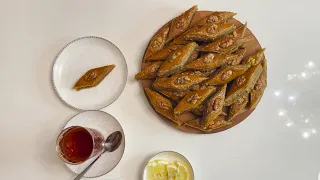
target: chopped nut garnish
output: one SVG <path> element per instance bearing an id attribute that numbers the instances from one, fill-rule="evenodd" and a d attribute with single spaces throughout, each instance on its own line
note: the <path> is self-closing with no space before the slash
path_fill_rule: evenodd
<path id="1" fill-rule="evenodd" d="M 210 33 L 214 33 L 217 28 L 217 26 L 218 25 L 214 24 L 212 25 L 207 28 L 207 32 Z"/>
<path id="2" fill-rule="evenodd" d="M 215 54 L 209 54 L 204 58 L 204 62 L 207 63 L 211 62 L 215 56 L 213 55 Z"/>
<path id="3" fill-rule="evenodd" d="M 195 94 L 191 96 L 187 99 L 188 104 L 189 103 L 195 104 L 201 97 L 197 94 Z"/>
<path id="4" fill-rule="evenodd" d="M 222 80 L 226 80 L 228 78 L 232 75 L 232 70 L 228 70 L 222 74 L 221 77 Z"/>
<path id="5" fill-rule="evenodd" d="M 157 48 L 157 47 L 161 46 L 163 40 L 162 37 L 159 37 L 153 41 L 152 46 L 153 48 Z"/>
<path id="6" fill-rule="evenodd" d="M 237 86 L 241 86 L 246 80 L 245 76 L 239 76 L 241 77 L 237 78 L 236 82 Z"/>
<path id="7" fill-rule="evenodd" d="M 201 86 L 200 89 L 201 90 L 205 89 L 211 86 L 209 85 L 205 85 L 205 84 Z"/>
<path id="8" fill-rule="evenodd" d="M 185 96 L 185 92 L 175 92 L 172 94 L 178 97 L 182 97 Z"/>
<path id="9" fill-rule="evenodd" d="M 262 83 L 258 81 L 254 86 L 254 89 L 258 91 L 259 90 L 262 88 Z"/>
<path id="10" fill-rule="evenodd" d="M 208 23 L 212 23 L 220 21 L 219 20 L 219 18 L 218 17 L 213 15 L 214 16 L 210 16 L 206 21 Z"/>
<path id="11" fill-rule="evenodd" d="M 175 83 L 178 84 L 185 84 L 186 81 L 190 81 L 191 79 L 187 76 L 183 76 L 185 77 L 180 77 L 176 79 Z"/>
<path id="12" fill-rule="evenodd" d="M 163 109 L 168 110 L 169 110 L 170 106 L 170 105 L 166 103 L 161 101 L 157 101 L 157 106 Z"/>
<path id="13" fill-rule="evenodd" d="M 185 19 L 181 19 L 176 25 L 176 28 L 179 29 L 183 27 L 185 23 L 184 20 Z"/>
<path id="14" fill-rule="evenodd" d="M 230 39 L 226 42 L 225 42 L 220 45 L 222 48 L 226 48 L 230 46 L 234 43 L 234 40 Z"/>
<path id="15" fill-rule="evenodd" d="M 97 76 L 96 72 L 91 72 L 91 73 L 84 77 L 85 82 L 86 81 L 90 81 L 96 78 Z"/>
<path id="16" fill-rule="evenodd" d="M 171 57 L 171 59 L 170 57 L 168 61 L 171 62 L 179 56 L 181 55 L 181 52 L 175 52 Z"/>
<path id="17" fill-rule="evenodd" d="M 232 37 L 237 37 L 237 35 L 238 35 L 236 31 L 234 31 L 232 35 L 234 36 Z"/>
<path id="18" fill-rule="evenodd" d="M 223 106 L 223 102 L 220 98 L 216 98 L 213 103 L 212 106 L 213 110 L 216 111 L 222 107 Z"/>

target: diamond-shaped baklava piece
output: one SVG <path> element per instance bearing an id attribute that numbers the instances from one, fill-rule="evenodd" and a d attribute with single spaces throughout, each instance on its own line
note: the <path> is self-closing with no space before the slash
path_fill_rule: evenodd
<path id="1" fill-rule="evenodd" d="M 173 113 L 178 115 L 188 111 L 190 111 L 196 108 L 201 105 L 203 101 L 207 99 L 216 89 L 215 87 L 209 87 L 204 89 L 203 89 L 193 92 L 191 92 L 184 96 L 184 97 L 175 108 Z"/>
<path id="2" fill-rule="evenodd" d="M 227 93 L 225 101 L 225 105 L 228 106 L 229 106 L 237 101 L 238 98 L 243 96 L 245 94 L 250 92 L 253 87 L 256 83 L 259 77 L 262 72 L 262 68 L 260 64 L 250 68 L 243 74 L 235 79 L 232 84 L 231 87 Z"/>
<path id="3" fill-rule="evenodd" d="M 258 103 L 262 97 L 264 91 L 267 86 L 267 63 L 265 59 L 261 64 L 262 64 L 263 71 L 262 72 L 259 78 L 253 88 L 250 92 L 250 100 L 249 109 L 251 109 L 255 108 Z"/>
<path id="4" fill-rule="evenodd" d="M 214 41 L 219 38 L 235 30 L 236 26 L 232 24 L 218 24 L 210 23 L 198 28 L 192 28 L 178 37 L 173 41 L 176 44 L 186 44 L 186 43 L 191 41 L 202 42 L 210 42 Z"/>
<path id="5" fill-rule="evenodd" d="M 101 83 L 104 78 L 115 68 L 115 65 L 107 65 L 109 66 L 105 66 L 92 69 L 88 70 L 75 84 L 73 88 L 73 89 L 77 90 L 77 91 L 82 89 L 94 87 Z"/>
<path id="6" fill-rule="evenodd" d="M 168 42 L 175 38 L 184 32 L 188 29 L 191 22 L 195 13 L 197 10 L 197 6 L 194 6 L 192 7 L 182 14 L 174 19 L 172 21 L 170 25 L 170 30 L 166 42 Z"/>
<path id="7" fill-rule="evenodd" d="M 166 61 L 164 61 L 160 68 L 158 72 L 158 76 L 162 77 L 163 76 L 168 76 L 182 69 L 183 67 L 187 62 L 189 58 L 197 47 L 198 47 L 197 43 L 192 42 L 178 49 L 171 54 Z"/>

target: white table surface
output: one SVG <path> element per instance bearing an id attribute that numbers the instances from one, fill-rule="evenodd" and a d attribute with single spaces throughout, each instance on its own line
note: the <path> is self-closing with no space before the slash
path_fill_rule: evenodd
<path id="1" fill-rule="evenodd" d="M 120 47 L 127 60 L 129 72 L 128 82 L 118 101 L 103 110 L 115 116 L 123 126 L 126 137 L 126 148 L 124 157 L 116 169 L 99 180 L 115 179 L 136 180 L 141 179 L 141 174 L 145 161 L 154 154 L 163 150 L 171 150 L 180 152 L 188 158 L 194 167 L 196 180 L 233 180 L 237 179 L 256 180 L 282 179 L 287 180 L 317 180 L 320 169 L 320 107 L 319 49 L 320 15 L 318 0 L 266 0 L 262 1 L 252 0 L 199 0 L 195 1 L 175 0 L 90 0 L 57 0 L 53 1 L 43 0 L 0 0 L 0 81 L 1 85 L 0 102 L 0 180 L 71 180 L 74 176 L 59 159 L 55 151 L 55 140 L 62 127 L 77 111 L 65 105 L 56 95 L 52 87 L 51 70 L 55 56 L 65 44 L 76 38 L 90 35 L 99 36 L 108 39 Z M 269 86 L 256 111 L 243 123 L 225 132 L 208 135 L 198 135 L 188 134 L 175 130 L 161 121 L 148 104 L 139 84 L 133 80 L 134 75 L 138 72 L 142 55 L 149 39 L 161 25 L 193 5 L 198 4 L 200 9 L 236 11 L 239 20 L 248 22 L 248 26 L 255 34 L 263 46 L 267 48 Z"/>

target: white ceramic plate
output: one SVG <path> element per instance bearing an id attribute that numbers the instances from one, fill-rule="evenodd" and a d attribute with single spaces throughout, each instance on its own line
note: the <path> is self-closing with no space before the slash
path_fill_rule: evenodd
<path id="1" fill-rule="evenodd" d="M 184 156 L 179 153 L 172 151 L 165 151 L 161 152 L 152 157 L 147 163 L 157 160 L 163 160 L 171 162 L 175 162 L 177 161 L 182 163 L 186 165 L 187 168 L 190 173 L 190 177 L 189 180 L 194 180 L 194 174 L 193 169 L 190 163 Z M 147 180 L 147 171 L 146 164 L 143 174 L 143 180 Z"/>
<path id="2" fill-rule="evenodd" d="M 122 128 L 118 121 L 114 117 L 109 114 L 105 112 L 99 111 L 85 111 L 73 117 L 66 125 L 63 129 L 73 126 L 80 126 L 95 129 L 101 132 L 106 139 L 112 132 L 118 131 L 122 132 L 123 138 L 121 143 L 118 149 L 111 153 L 105 152 L 97 161 L 85 175 L 84 177 L 98 177 L 106 174 L 115 168 L 120 161 L 123 155 L 125 147 L 125 136 Z M 96 157 L 96 156 L 79 165 L 74 165 L 66 164 L 68 168 L 72 171 L 77 174 L 81 173 Z"/>
<path id="3" fill-rule="evenodd" d="M 62 100 L 67 104 L 77 109 L 84 110 L 96 110 L 101 109 L 113 103 L 121 94 L 125 86 L 127 79 L 127 67 L 125 59 L 120 50 L 112 43 L 102 38 L 96 37 L 84 37 L 75 40 L 66 45 L 57 57 L 53 69 L 53 83 L 56 91 Z M 98 86 L 78 91 L 72 89 L 74 85 L 81 76 L 90 69 L 108 65 L 115 64 L 116 66 L 112 71 Z"/>

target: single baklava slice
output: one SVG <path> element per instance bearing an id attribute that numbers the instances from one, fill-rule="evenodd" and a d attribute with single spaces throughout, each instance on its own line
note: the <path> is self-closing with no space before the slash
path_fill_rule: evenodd
<path id="1" fill-rule="evenodd" d="M 158 72 L 158 76 L 168 76 L 182 69 L 184 65 L 185 65 L 189 58 L 192 54 L 194 50 L 198 47 L 197 43 L 192 42 L 178 49 L 171 54 L 166 61 L 164 61 L 160 68 Z"/>
<path id="2" fill-rule="evenodd" d="M 209 127 L 210 124 L 221 114 L 223 109 L 226 91 L 226 85 L 225 85 L 221 87 L 215 93 L 215 94 L 211 96 L 205 104 L 205 105 L 203 113 L 203 125 L 205 128 Z"/>
<path id="3" fill-rule="evenodd" d="M 164 47 L 169 30 L 169 26 L 164 26 L 166 27 L 161 28 L 153 37 L 150 42 L 147 48 L 145 53 L 144 60 L 148 58 L 155 53 L 159 51 Z"/>
<path id="4" fill-rule="evenodd" d="M 206 80 L 207 78 L 196 75 L 186 74 L 180 73 L 182 74 L 176 74 L 170 77 L 171 78 L 165 77 L 161 77 L 156 79 L 153 84 L 153 87 L 158 90 L 180 91 L 184 91 L 189 89 L 190 87 L 194 85 L 202 82 Z"/>
<path id="5" fill-rule="evenodd" d="M 260 50 L 259 50 L 254 54 L 245 59 L 240 63 L 245 64 L 251 64 L 249 65 L 253 66 L 260 64 L 263 61 L 264 57 L 265 48 Z"/>
<path id="6" fill-rule="evenodd" d="M 228 117 L 228 121 L 232 120 L 234 117 L 240 114 L 246 110 L 246 108 L 245 110 L 247 103 L 248 105 L 249 98 L 249 94 L 245 93 L 247 94 L 245 94 L 237 99 L 236 102 L 230 105 L 229 113 Z"/>
<path id="7" fill-rule="evenodd" d="M 137 80 L 154 79 L 157 77 L 157 72 L 163 62 L 159 61 L 158 62 L 154 62 L 148 63 L 148 64 L 142 71 L 135 75 L 135 79 Z"/>
<path id="8" fill-rule="evenodd" d="M 157 112 L 167 118 L 180 125 L 182 123 L 176 119 L 173 113 L 173 108 L 171 103 L 170 100 L 167 99 L 158 93 L 154 91 L 149 88 L 145 88 L 145 91 L 151 103 L 151 104 L 155 110 Z"/>
<path id="9" fill-rule="evenodd" d="M 259 78 L 253 88 L 250 92 L 250 100 L 249 109 L 251 109 L 255 108 L 258 103 L 262 97 L 264 91 L 267 86 L 267 63 L 265 59 L 262 63 L 262 66 L 263 70 Z"/>
<path id="10" fill-rule="evenodd" d="M 245 94 L 250 92 L 253 87 L 256 83 L 259 77 L 262 72 L 262 67 L 260 64 L 250 68 L 243 74 L 235 79 L 232 84 L 228 92 L 227 93 L 225 101 L 225 106 L 229 106 L 237 101 L 238 98 L 243 96 Z"/>
<path id="11" fill-rule="evenodd" d="M 168 42 L 172 40 L 184 32 L 188 29 L 191 22 L 195 13 L 197 10 L 197 6 L 194 6 L 192 7 L 182 14 L 174 19 L 172 21 L 170 24 L 170 29 L 166 42 Z"/>
<path id="12" fill-rule="evenodd" d="M 100 84 L 105 77 L 115 68 L 115 65 L 107 65 L 109 66 L 105 66 L 92 69 L 88 70 L 75 84 L 73 88 L 73 89 L 77 90 L 77 91 L 82 89 L 94 87 Z"/>
<path id="13" fill-rule="evenodd" d="M 189 92 L 190 92 L 189 90 L 181 91 L 176 91 L 160 90 L 156 90 L 159 92 L 170 99 L 178 103 L 180 102 L 185 95 Z"/>
<path id="14" fill-rule="evenodd" d="M 253 39 L 250 37 L 244 37 L 247 27 L 247 24 L 245 24 L 243 25 L 234 31 L 230 35 L 226 35 L 216 41 L 213 42 L 201 48 L 201 51 L 206 52 L 210 52 L 222 54 L 231 53 L 235 51 L 240 47 L 244 45 L 246 43 Z"/>
<path id="15" fill-rule="evenodd" d="M 166 47 L 162 49 L 148 58 L 147 58 L 143 61 L 163 61 L 167 59 L 172 52 L 178 49 L 184 45 L 179 45 L 171 44 Z"/>
<path id="16" fill-rule="evenodd" d="M 174 114 L 178 115 L 188 111 L 190 111 L 196 108 L 202 104 L 216 89 L 215 87 L 208 87 L 208 88 L 200 90 L 193 92 L 188 93 L 179 103 L 175 108 L 174 110 Z"/>
<path id="17" fill-rule="evenodd" d="M 214 41 L 219 38 L 235 30 L 236 26 L 233 24 L 218 24 L 210 23 L 198 28 L 192 28 L 178 37 L 173 41 L 176 44 L 186 44 L 186 43 L 191 41 L 202 42 L 210 42 Z"/>
<path id="18" fill-rule="evenodd" d="M 238 57 L 238 55 L 234 54 L 217 54 L 209 53 L 189 63 L 185 66 L 187 69 L 194 70 L 200 70 L 202 71 L 213 70 L 221 66 L 226 64 L 231 61 L 236 60 Z"/>
<path id="19" fill-rule="evenodd" d="M 218 24 L 220 23 L 224 23 L 228 20 L 230 19 L 238 13 L 223 11 L 215 11 L 217 12 L 213 12 L 209 15 L 202 18 L 193 24 L 192 27 L 200 27 L 209 23 L 214 23 Z"/>
<path id="20" fill-rule="evenodd" d="M 250 67 L 251 66 L 247 64 L 243 64 L 241 65 L 225 66 L 219 69 L 212 78 L 208 80 L 205 84 L 210 85 L 221 85 L 226 84 L 230 82 L 234 79 L 238 77 L 247 71 Z"/>

